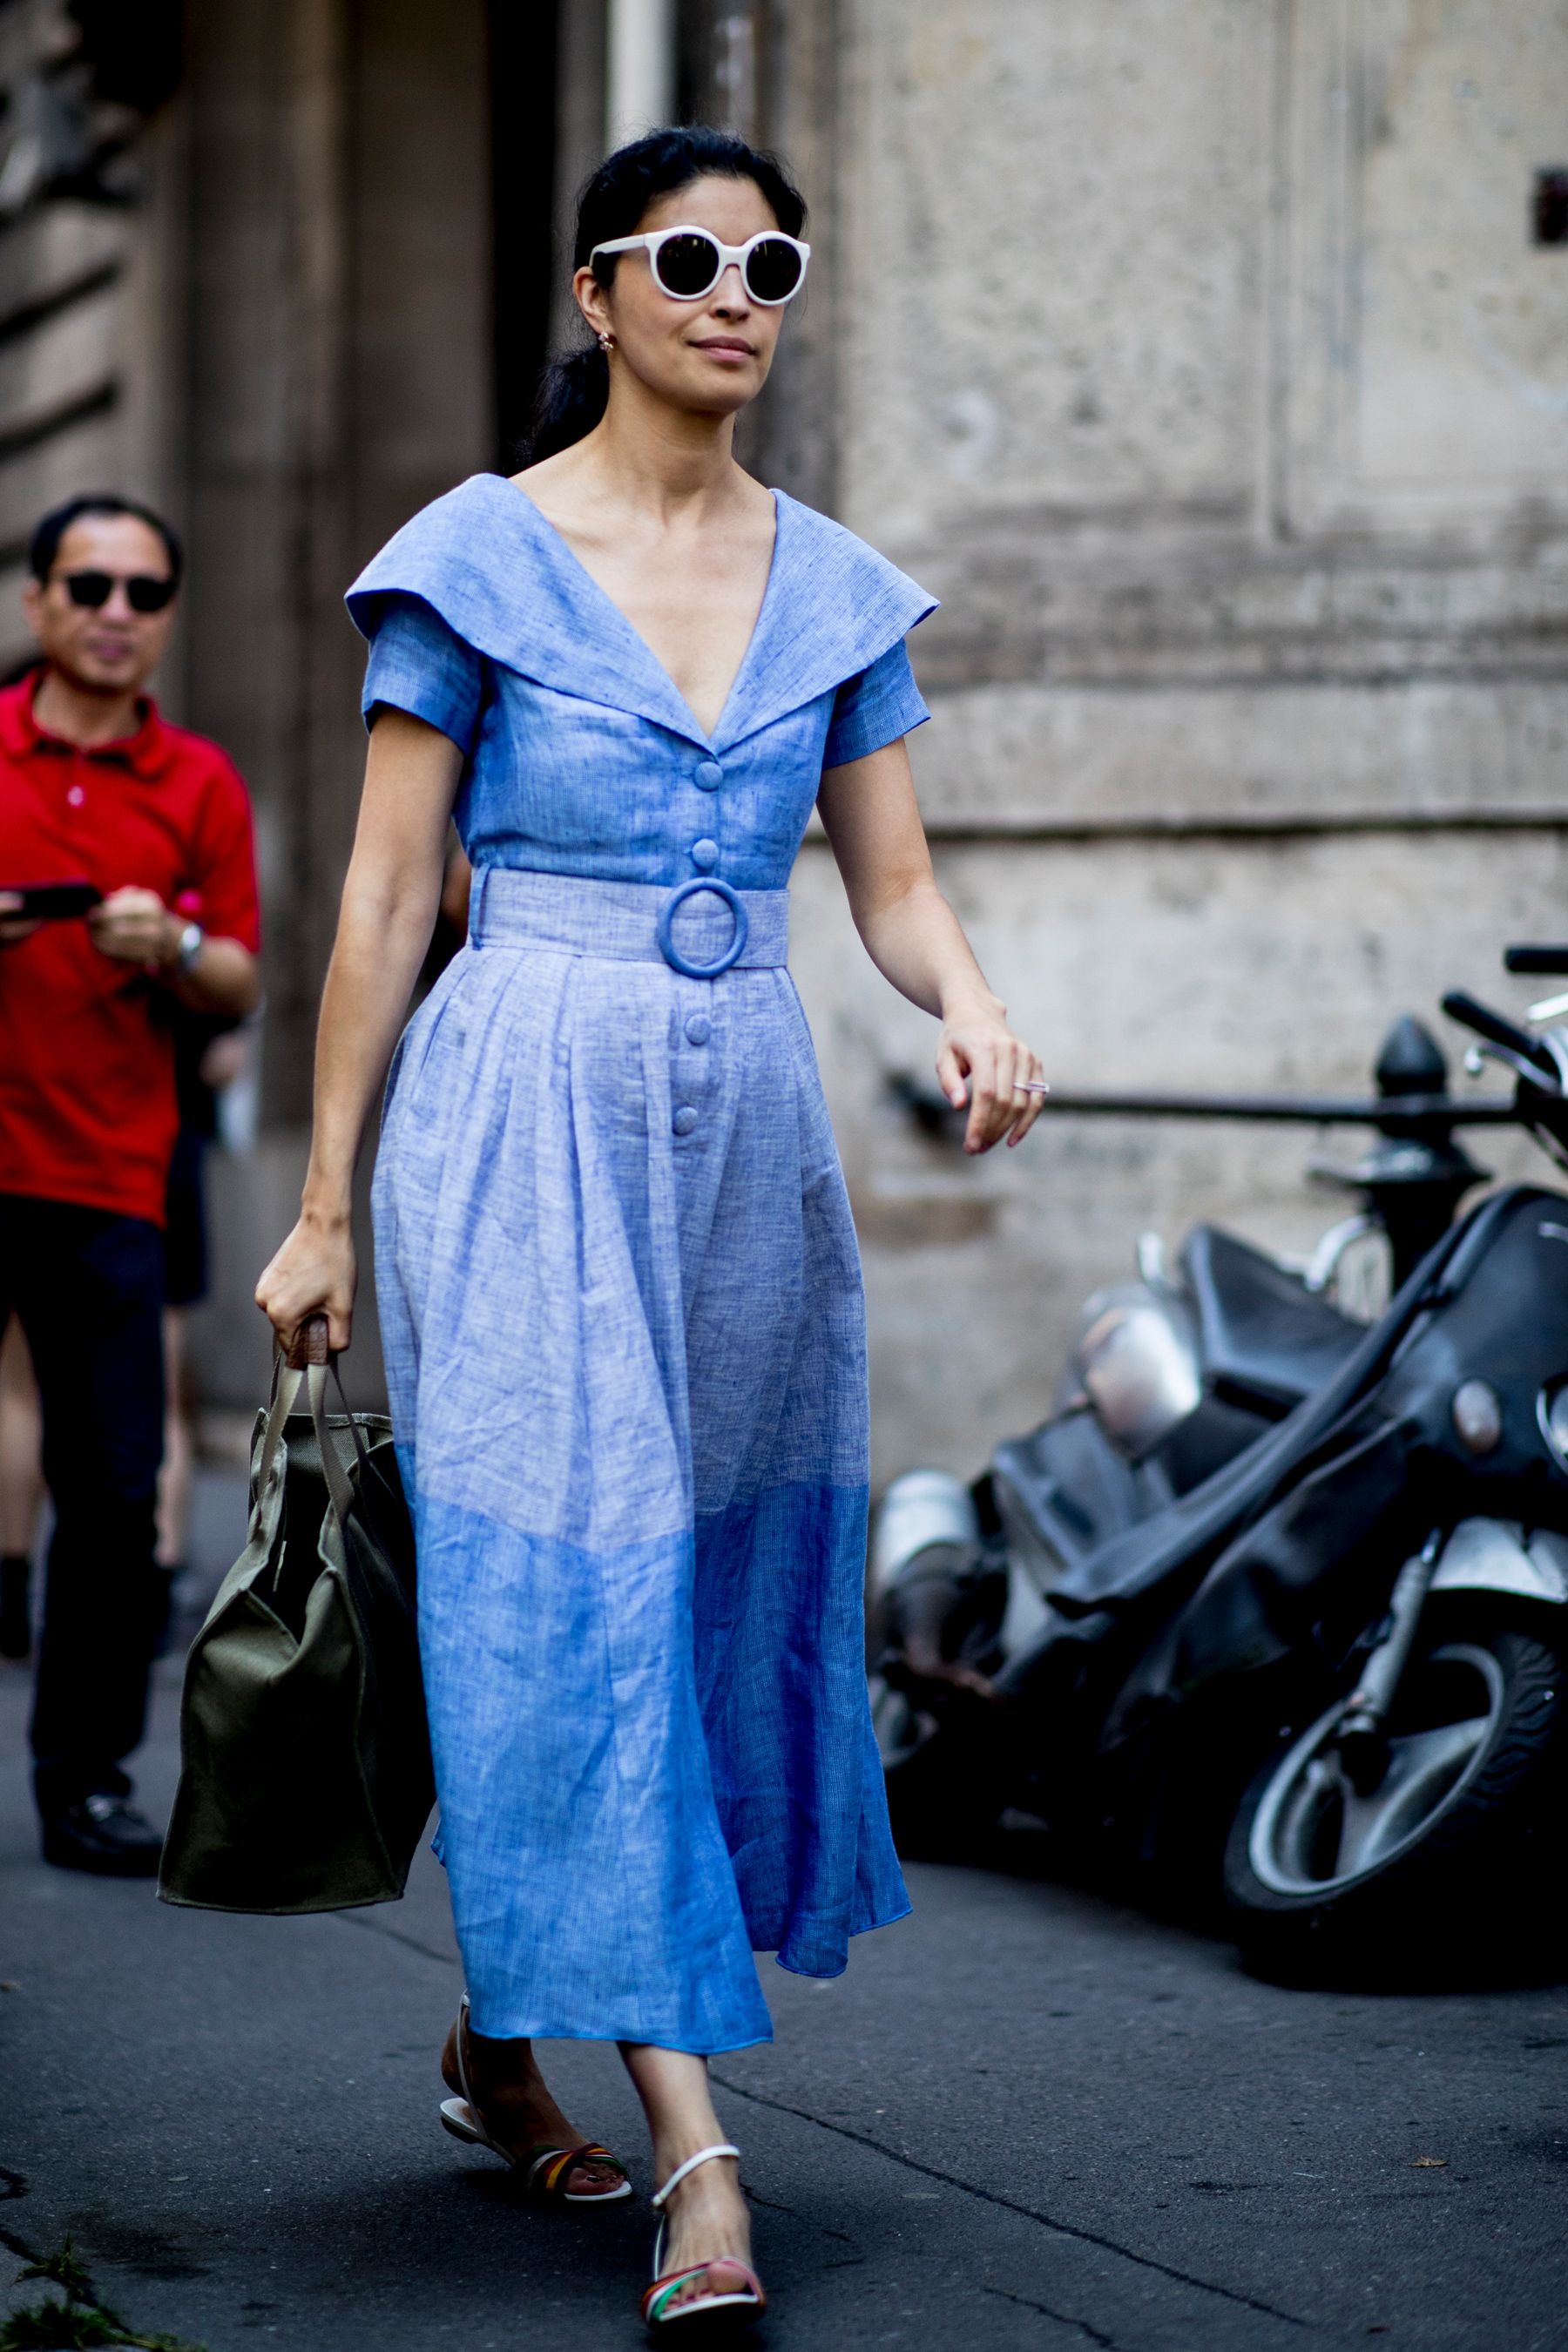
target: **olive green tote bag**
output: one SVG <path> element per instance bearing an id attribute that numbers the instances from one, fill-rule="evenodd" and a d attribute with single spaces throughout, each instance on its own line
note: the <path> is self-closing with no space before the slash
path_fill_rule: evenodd
<path id="1" fill-rule="evenodd" d="M 435 1798 L 416 1637 L 414 1538 L 386 1418 L 327 1411 L 327 1323 L 312 1318 L 282 1366 L 253 1440 L 249 1532 L 245 1549 L 220 1588 L 187 1660 L 182 1706 L 182 1774 L 161 1864 L 158 1895 L 171 1904 L 232 1911 L 296 1915 L 397 1899 Z"/>

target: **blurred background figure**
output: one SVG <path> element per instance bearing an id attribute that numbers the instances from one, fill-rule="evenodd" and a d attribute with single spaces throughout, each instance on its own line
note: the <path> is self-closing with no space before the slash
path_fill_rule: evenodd
<path id="1" fill-rule="evenodd" d="M 163 1654 L 186 1565 L 195 1447 L 196 1402 L 188 1359 L 188 1316 L 208 1293 L 209 1253 L 205 1183 L 206 1151 L 217 1133 L 221 1094 L 245 1071 L 251 1050 L 249 1035 L 230 1021 L 205 1017 L 174 1008 L 175 1080 L 181 1122 L 170 1170 L 165 1227 L 165 1302 L 163 1320 L 165 1382 L 163 1459 L 158 1484 L 156 1563 L 160 1576 L 153 1601 L 153 1655 Z M 41 1419 L 37 1387 L 22 1328 L 14 1316 L 0 1344 L 0 1658 L 26 1662 L 31 1651 L 31 1568 L 47 1496 L 41 1464 Z"/>
<path id="2" fill-rule="evenodd" d="M 163 1449 L 164 1225 L 179 1119 L 172 1023 L 176 1010 L 232 1024 L 257 1004 L 258 919 L 249 804 L 238 773 L 214 743 L 166 724 L 143 689 L 166 647 L 181 583 L 182 548 L 171 528 L 151 509 L 108 492 L 74 498 L 47 513 L 30 533 L 24 608 L 41 656 L 35 668 L 0 694 L 0 1325 L 16 1317 L 26 1341 L 39 1397 L 42 1468 L 55 1510 L 30 1732 L 44 1859 L 60 1866 L 120 1876 L 154 1872 L 161 1835 L 135 1807 L 125 1761 L 142 1738 L 152 1654 L 168 1584 L 155 1565 L 157 1484 Z"/>

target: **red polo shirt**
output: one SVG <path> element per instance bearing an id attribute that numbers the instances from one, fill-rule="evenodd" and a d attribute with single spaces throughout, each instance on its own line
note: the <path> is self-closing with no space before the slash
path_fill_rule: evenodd
<path id="1" fill-rule="evenodd" d="M 0 948 L 0 1192 L 93 1206 L 163 1223 L 168 1169 L 177 1127 L 169 992 L 138 967 L 100 953 L 80 919 L 47 922 L 23 942 Z M 236 939 L 253 952 L 259 945 L 249 798 L 236 768 L 212 741 L 165 723 L 149 700 L 132 737 L 86 751 L 42 732 L 33 714 L 34 676 L 0 692 L 0 889 L 50 880 L 89 878 L 106 895 L 127 885 L 148 888 L 215 936 Z"/>

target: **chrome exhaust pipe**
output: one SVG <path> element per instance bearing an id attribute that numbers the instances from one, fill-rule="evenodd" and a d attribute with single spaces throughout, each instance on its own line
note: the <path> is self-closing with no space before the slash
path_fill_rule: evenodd
<path id="1" fill-rule="evenodd" d="M 918 1469 L 902 1475 L 889 1487 L 878 1515 L 871 1545 L 870 1597 L 882 1599 L 911 1559 L 933 1547 L 953 1547 L 971 1560 L 980 1547 L 981 1532 L 973 1498 L 967 1486 L 952 1474 L 934 1469 Z"/>

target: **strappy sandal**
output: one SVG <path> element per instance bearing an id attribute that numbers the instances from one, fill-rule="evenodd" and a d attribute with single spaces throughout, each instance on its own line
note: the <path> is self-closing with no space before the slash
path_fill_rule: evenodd
<path id="1" fill-rule="evenodd" d="M 671 2194 L 693 2170 L 713 2158 L 739 2158 L 740 2150 L 731 2144 L 719 2144 L 700 2150 L 679 2166 L 649 2201 L 661 2217 L 655 2244 L 652 2281 L 641 2298 L 642 2317 L 650 2329 L 715 2313 L 726 2313 L 733 2322 L 742 2323 L 766 2310 L 766 2296 L 754 2270 L 737 2257 L 720 2256 L 664 2275 L 660 2271 L 666 2231 L 664 2210 Z M 704 2274 L 721 2262 L 741 2272 L 748 2283 L 746 2288 L 698 2295 L 668 2310 L 670 2300 L 682 2285 Z"/>
<path id="2" fill-rule="evenodd" d="M 631 2195 L 631 2183 L 616 2158 L 598 2142 L 563 2148 L 539 2142 L 516 2152 L 494 2139 L 486 2128 L 468 2080 L 465 2052 L 469 2010 L 468 1996 L 462 1996 L 456 2033 L 457 2063 L 462 2095 L 441 2102 L 440 2119 L 445 2129 L 463 2143 L 483 2147 L 524 2176 L 526 2193 L 543 2201 L 584 2205 L 619 2201 Z M 589 2192 L 573 2192 L 567 2185 L 575 2168 L 589 2165 L 611 2166 L 623 2174 L 619 2186 Z"/>

